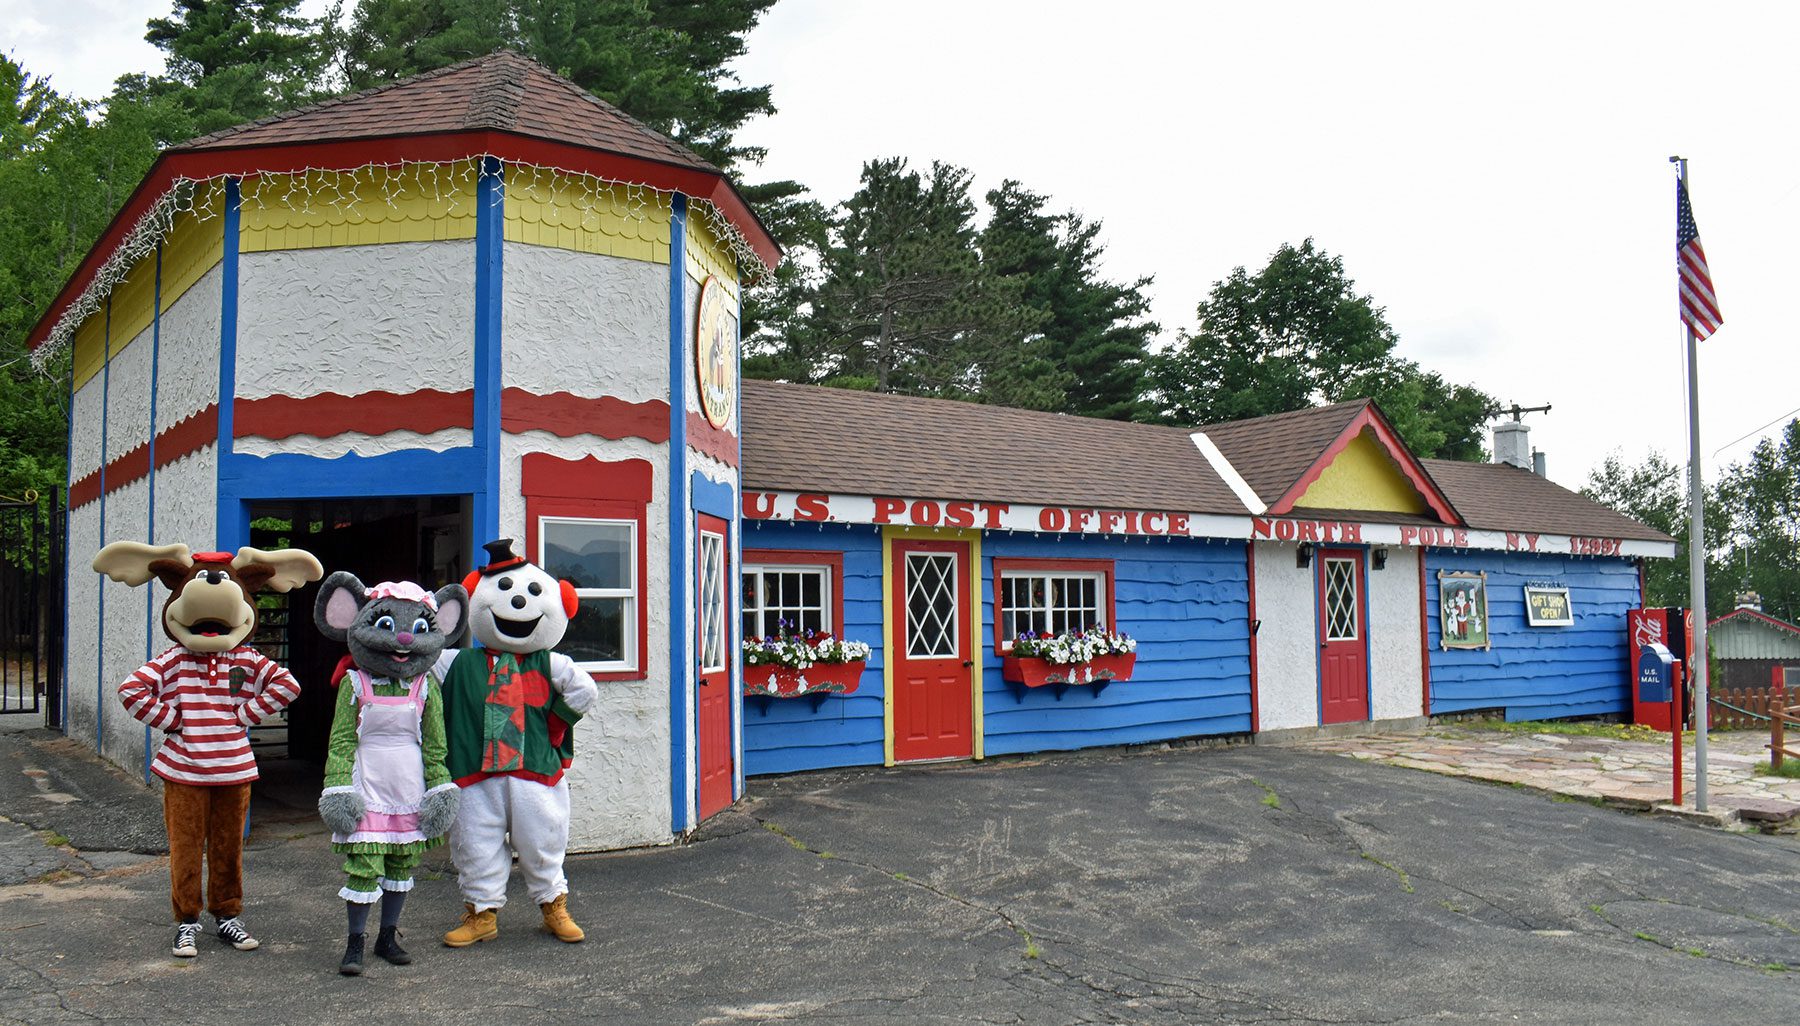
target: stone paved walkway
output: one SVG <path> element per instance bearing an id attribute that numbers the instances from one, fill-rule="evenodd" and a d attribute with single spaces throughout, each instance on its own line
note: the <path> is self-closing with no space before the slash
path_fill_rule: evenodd
<path id="1" fill-rule="evenodd" d="M 1683 744 L 1684 807 L 1672 808 L 1671 753 L 1669 742 L 1654 743 L 1597 736 L 1519 733 L 1436 725 L 1423 733 L 1362 735 L 1302 742 L 1307 749 L 1335 752 L 1360 760 L 1525 787 L 1634 809 L 1692 813 L 1695 773 L 1690 735 Z M 1709 810 L 1721 826 L 1736 822 L 1783 825 L 1800 814 L 1800 779 L 1756 774 L 1753 767 L 1767 762 L 1768 735 L 1741 731 L 1709 735 Z"/>

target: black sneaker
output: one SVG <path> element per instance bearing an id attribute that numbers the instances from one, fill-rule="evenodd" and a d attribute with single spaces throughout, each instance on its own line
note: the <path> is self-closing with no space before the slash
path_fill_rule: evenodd
<path id="1" fill-rule="evenodd" d="M 379 931 L 377 940 L 374 947 L 374 953 L 392 965 L 406 965 L 411 963 L 413 957 L 397 943 L 397 927 L 382 927 Z"/>
<path id="2" fill-rule="evenodd" d="M 364 948 L 365 934 L 355 934 L 348 936 L 345 952 L 338 968 L 340 974 L 348 976 L 360 976 L 363 971 Z"/>
<path id="3" fill-rule="evenodd" d="M 249 933 L 242 923 L 240 918 L 235 916 L 217 921 L 217 933 L 221 940 L 241 951 L 256 950 L 261 943 Z"/>
<path id="4" fill-rule="evenodd" d="M 196 922 L 178 924 L 176 936 L 172 951 L 176 957 L 191 958 L 197 956 L 196 940 L 200 930 L 200 924 Z"/>

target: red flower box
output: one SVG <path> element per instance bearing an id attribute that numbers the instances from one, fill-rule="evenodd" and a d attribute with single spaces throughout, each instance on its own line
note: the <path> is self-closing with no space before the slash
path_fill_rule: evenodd
<path id="1" fill-rule="evenodd" d="M 1034 687 L 1057 684 L 1083 684 L 1110 681 L 1129 681 L 1137 657 L 1133 652 L 1098 656 L 1085 663 L 1073 664 L 1053 664 L 1040 657 L 1005 656 L 1002 660 L 1002 679 Z"/>
<path id="2" fill-rule="evenodd" d="M 744 692 L 745 696 L 794 697 L 836 693 L 846 695 L 856 691 L 867 661 L 855 661 L 844 663 L 817 663 L 803 670 L 773 664 L 745 665 L 744 670 Z"/>

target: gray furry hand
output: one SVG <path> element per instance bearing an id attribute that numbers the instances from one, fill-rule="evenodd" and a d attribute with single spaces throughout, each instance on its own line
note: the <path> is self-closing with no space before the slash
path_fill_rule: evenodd
<path id="1" fill-rule="evenodd" d="M 325 825 L 335 833 L 348 835 L 354 832 L 365 811 L 364 804 L 360 796 L 351 791 L 322 793 L 318 805 L 319 813 Z"/>
<path id="2" fill-rule="evenodd" d="M 434 838 L 447 833 L 455 817 L 461 788 L 452 787 L 427 793 L 421 805 L 419 831 L 428 838 Z"/>

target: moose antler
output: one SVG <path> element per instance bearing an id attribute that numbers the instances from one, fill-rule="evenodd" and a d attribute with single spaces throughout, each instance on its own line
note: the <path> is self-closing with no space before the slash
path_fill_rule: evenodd
<path id="1" fill-rule="evenodd" d="M 254 563 L 272 568 L 274 572 L 265 586 L 276 592 L 285 592 L 309 582 L 319 580 L 323 575 L 323 567 L 312 554 L 300 549 L 287 549 L 264 551 L 245 545 L 238 552 L 231 565 L 236 571 Z"/>
<path id="2" fill-rule="evenodd" d="M 140 586 L 157 576 L 152 564 L 164 561 L 171 561 L 188 566 L 193 565 L 189 547 L 180 543 L 156 546 L 134 541 L 117 541 L 104 546 L 94 557 L 91 568 L 115 581 L 134 587 Z"/>

